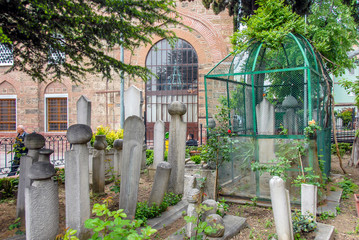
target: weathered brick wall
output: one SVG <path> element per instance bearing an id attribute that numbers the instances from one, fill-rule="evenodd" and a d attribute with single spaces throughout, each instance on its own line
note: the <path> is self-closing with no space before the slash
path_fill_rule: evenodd
<path id="1" fill-rule="evenodd" d="M 114 80 L 108 82 L 104 79 L 98 76 L 88 76 L 84 79 L 82 84 L 77 85 L 65 79 L 60 83 L 34 83 L 29 76 L 19 72 L 12 72 L 7 74 L 3 74 L 9 67 L 0 67 L 0 95 L 17 95 L 17 124 L 22 124 L 26 126 L 28 132 L 36 131 L 39 132 L 44 132 L 44 120 L 45 94 L 55 94 L 68 93 L 68 111 L 69 125 L 76 123 L 76 103 L 80 96 L 84 95 L 92 101 L 92 126 L 93 130 L 100 125 L 108 125 L 112 128 L 119 128 L 120 120 L 120 76 L 116 75 Z M 231 48 L 229 37 L 233 34 L 233 18 L 229 17 L 227 11 L 215 16 L 212 10 L 206 10 L 202 5 L 201 0 L 191 2 L 177 2 L 177 9 L 181 17 L 184 24 L 192 28 L 191 31 L 180 25 L 171 27 L 178 37 L 183 39 L 190 43 L 197 52 L 199 64 L 199 95 L 198 102 L 199 122 L 205 126 L 204 75 L 218 62 L 230 52 Z M 128 51 L 125 52 L 125 62 L 145 66 L 146 57 L 152 46 L 148 45 L 146 46 L 141 46 L 132 53 Z M 145 95 L 145 83 L 140 79 L 130 79 L 125 76 L 125 90 L 132 84 L 143 90 L 143 98 Z M 115 49 L 112 54 L 118 59 L 120 59 L 120 49 Z M 0 132 L 0 136 L 14 136 L 15 132 L 9 133 Z M 155 37 L 153 39 L 154 44 L 162 39 Z"/>

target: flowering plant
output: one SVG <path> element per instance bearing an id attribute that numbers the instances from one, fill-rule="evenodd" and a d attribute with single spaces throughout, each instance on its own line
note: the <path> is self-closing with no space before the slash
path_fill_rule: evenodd
<path id="1" fill-rule="evenodd" d="M 113 130 L 109 128 L 111 127 L 104 127 L 101 125 L 96 128 L 96 132 L 94 132 L 94 133 L 91 140 L 92 147 L 95 140 L 95 136 L 98 135 L 105 135 L 108 146 L 107 147 L 108 150 L 112 148 L 113 148 L 113 142 L 117 139 L 123 139 L 123 129 Z"/>
<path id="2" fill-rule="evenodd" d="M 305 136 L 309 139 L 312 139 L 316 137 L 316 134 L 317 130 L 321 130 L 321 127 L 320 126 L 316 124 L 315 120 L 312 120 L 308 122 L 308 125 L 305 129 L 304 127 L 304 132 Z"/>

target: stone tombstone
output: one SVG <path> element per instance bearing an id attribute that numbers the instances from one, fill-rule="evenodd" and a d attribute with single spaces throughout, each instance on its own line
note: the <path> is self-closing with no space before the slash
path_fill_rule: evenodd
<path id="1" fill-rule="evenodd" d="M 185 163 L 185 153 L 186 141 L 187 123 L 183 122 L 182 117 L 186 112 L 186 105 L 178 101 L 174 101 L 169 105 L 168 110 L 169 114 L 171 115 L 171 119 L 169 131 L 169 139 L 168 158 L 168 162 L 171 164 L 172 168 L 169 185 L 169 191 L 175 194 L 184 194 L 184 185 Z"/>
<path id="2" fill-rule="evenodd" d="M 188 193 L 187 198 L 188 204 L 189 202 L 187 209 L 187 216 L 191 217 L 194 216 L 198 218 L 199 217 L 197 212 L 196 211 L 196 205 L 197 205 L 200 198 L 200 195 L 201 193 L 199 189 L 193 188 Z M 191 222 L 190 222 L 186 224 L 186 229 L 185 227 L 187 237 L 190 238 L 193 236 L 195 236 L 195 231 L 196 224 Z"/>
<path id="3" fill-rule="evenodd" d="M 146 159 L 147 161 L 146 155 L 147 145 L 145 144 L 143 144 L 142 153 L 141 166 L 141 170 L 143 170 L 147 168 L 146 163 Z"/>
<path id="4" fill-rule="evenodd" d="M 289 95 L 290 96 L 286 96 L 282 103 L 282 107 L 286 109 L 286 112 L 283 117 L 283 123 L 285 128 L 288 129 L 288 134 L 290 135 L 297 134 L 298 132 L 298 119 L 295 110 L 299 106 L 298 102 L 294 97 Z"/>
<path id="5" fill-rule="evenodd" d="M 142 118 L 142 105 L 143 103 L 142 90 L 132 85 L 126 90 L 124 94 L 125 112 L 125 119 L 133 115 Z"/>
<path id="6" fill-rule="evenodd" d="M 302 215 L 310 216 L 314 221 L 316 220 L 317 210 L 317 186 L 315 185 L 302 183 L 301 186 L 301 211 Z"/>
<path id="7" fill-rule="evenodd" d="M 77 102 L 77 123 L 80 124 L 84 124 L 90 126 L 91 126 L 91 101 L 88 99 L 83 95 L 81 95 L 81 96 Z"/>
<path id="8" fill-rule="evenodd" d="M 270 181 L 270 191 L 272 207 L 276 230 L 277 235 L 279 240 L 294 240 L 291 214 L 291 209 L 290 205 L 289 192 L 285 188 L 285 182 L 279 176 L 274 176 Z"/>
<path id="9" fill-rule="evenodd" d="M 210 226 L 212 227 L 214 231 L 210 233 L 205 233 L 206 236 L 212 238 L 218 238 L 223 237 L 223 236 L 225 232 L 225 226 L 223 218 L 219 215 L 215 213 L 213 214 L 211 214 L 206 217 L 205 222 L 207 222 L 208 226 Z"/>
<path id="10" fill-rule="evenodd" d="M 93 165 L 92 182 L 92 189 L 93 193 L 104 193 L 105 191 L 105 150 L 107 146 L 106 137 L 105 135 L 96 135 L 95 138 L 94 147 L 93 162 L 92 160 Z"/>
<path id="11" fill-rule="evenodd" d="M 120 168 L 122 160 L 123 141 L 123 139 L 116 139 L 113 144 L 114 152 L 114 170 L 116 177 L 115 175 L 116 180 L 120 174 L 121 176 L 121 168 Z"/>
<path id="12" fill-rule="evenodd" d="M 216 214 L 217 212 L 218 204 L 215 200 L 211 199 L 208 199 L 204 201 L 203 200 L 202 205 L 203 205 L 207 206 L 209 209 L 210 207 L 210 209 L 206 211 L 202 214 L 203 222 L 207 217 L 208 216 L 212 214 Z"/>
<path id="13" fill-rule="evenodd" d="M 50 156 L 53 152 L 53 150 L 47 149 L 41 149 L 39 152 L 39 161 L 34 163 L 30 168 L 29 173 L 29 178 L 33 180 L 33 181 L 30 187 L 25 189 L 26 215 L 26 239 L 30 240 L 40 240 L 55 239 L 58 232 L 59 222 L 59 207 L 58 188 L 52 178 L 56 173 L 54 167 L 50 162 Z"/>
<path id="14" fill-rule="evenodd" d="M 27 155 L 21 157 L 20 164 L 20 171 L 18 189 L 17 198 L 16 217 L 21 219 L 23 224 L 25 220 L 25 189 L 31 186 L 31 180 L 28 176 L 30 168 L 34 162 L 38 162 L 39 155 L 38 151 L 45 146 L 45 138 L 41 135 L 34 132 L 26 135 L 24 142 L 25 146 L 28 150 Z"/>
<path id="15" fill-rule="evenodd" d="M 165 143 L 165 123 L 161 120 L 157 120 L 154 126 L 154 156 L 153 167 L 156 169 L 158 164 L 164 161 Z"/>
<path id="16" fill-rule="evenodd" d="M 155 203 L 158 207 L 162 202 L 165 194 L 167 190 L 171 171 L 171 164 L 167 162 L 162 162 L 157 165 L 157 168 L 156 173 L 152 189 L 149 200 L 148 202 L 150 206 Z"/>
<path id="17" fill-rule="evenodd" d="M 259 135 L 275 135 L 275 109 L 273 105 L 265 98 L 256 106 L 257 130 Z M 267 163 L 276 158 L 275 153 L 275 139 L 258 139 L 258 158 L 260 163 Z M 271 177 L 269 173 L 265 173 L 260 176 L 260 184 L 261 192 L 266 195 L 269 195 L 269 181 Z"/>
<path id="18" fill-rule="evenodd" d="M 121 171 L 121 178 L 119 208 L 124 210 L 127 215 L 128 219 L 134 219 L 136 209 L 138 189 L 140 177 L 143 144 L 143 140 L 145 132 L 145 127 L 143 122 L 141 118 L 137 116 L 129 116 L 125 121 L 124 125 L 123 148 L 121 167 L 121 169 L 127 171 Z"/>
<path id="19" fill-rule="evenodd" d="M 66 207 L 66 227 L 68 227 L 77 230 L 76 236 L 82 239 L 87 239 L 88 235 L 88 230 L 84 228 L 84 224 L 85 220 L 89 219 L 91 210 L 90 207 L 89 184 L 89 150 L 86 144 L 92 139 L 92 130 L 88 125 L 82 124 L 76 124 L 69 127 L 67 131 L 67 139 L 72 144 L 72 148 L 65 153 L 65 185 Z"/>

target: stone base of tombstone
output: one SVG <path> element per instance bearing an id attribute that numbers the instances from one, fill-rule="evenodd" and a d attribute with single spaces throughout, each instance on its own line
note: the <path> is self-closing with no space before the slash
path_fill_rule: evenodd
<path id="1" fill-rule="evenodd" d="M 149 177 L 151 180 L 154 180 L 155 175 L 156 171 L 156 167 L 155 169 L 153 165 L 152 165 L 147 168 Z"/>
<path id="2" fill-rule="evenodd" d="M 210 199 L 215 199 L 216 195 L 215 186 L 215 178 L 216 174 L 215 170 L 202 168 L 204 167 L 203 166 L 199 164 L 186 164 L 185 169 L 185 176 L 187 175 L 189 176 L 200 175 L 200 178 L 206 178 L 205 186 L 204 187 L 204 191 L 207 195 L 208 196 L 204 196 L 204 200 L 209 198 Z"/>

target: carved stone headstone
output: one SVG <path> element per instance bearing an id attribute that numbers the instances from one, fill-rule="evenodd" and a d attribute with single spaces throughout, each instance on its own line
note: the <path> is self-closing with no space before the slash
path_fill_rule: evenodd
<path id="1" fill-rule="evenodd" d="M 65 152 L 65 185 L 66 207 L 66 226 L 71 228 L 77 230 L 76 236 L 82 239 L 87 237 L 88 230 L 84 228 L 84 223 L 90 216 L 89 178 L 89 152 L 87 144 L 92 137 L 92 130 L 88 125 L 80 124 L 76 124 L 69 127 L 67 131 L 67 139 L 72 145 L 72 150 Z"/>
<path id="2" fill-rule="evenodd" d="M 154 168 L 157 168 L 157 165 L 162 162 L 164 161 L 165 141 L 165 125 L 163 121 L 161 120 L 157 120 L 154 126 L 154 159 L 153 164 Z"/>
<path id="3" fill-rule="evenodd" d="M 200 197 L 200 195 L 201 193 L 199 189 L 193 188 L 188 192 L 187 201 L 189 202 L 187 210 L 187 216 L 191 217 L 194 216 L 198 218 L 198 215 L 196 211 L 196 203 L 197 205 Z M 191 222 L 188 222 L 186 226 L 186 235 L 189 239 L 190 238 L 195 235 L 195 231 L 196 224 Z"/>
<path id="4" fill-rule="evenodd" d="M 145 127 L 142 119 L 136 116 L 130 116 L 125 120 L 124 129 L 123 146 L 123 150 L 121 168 L 121 176 L 120 197 L 119 208 L 123 209 L 129 219 L 133 219 L 135 215 L 137 200 L 138 188 L 140 177 L 143 144 L 143 140 L 145 132 Z"/>
<path id="5" fill-rule="evenodd" d="M 288 190 L 285 189 L 285 183 L 279 176 L 274 176 L 270 181 L 270 191 L 273 213 L 276 228 L 276 232 L 278 236 L 278 239 L 289 240 L 294 240 L 293 232 L 290 203 L 289 194 Z"/>
<path id="6" fill-rule="evenodd" d="M 171 116 L 171 123 L 170 121 L 169 137 L 168 162 L 171 164 L 172 168 L 169 185 L 169 191 L 178 194 L 184 194 L 184 183 L 185 161 L 185 151 L 186 141 L 187 123 L 183 122 L 182 117 L 186 112 L 186 106 L 182 103 L 177 101 L 173 101 L 169 106 L 168 111 Z"/>
<path id="7" fill-rule="evenodd" d="M 121 176 L 121 166 L 122 158 L 123 140 L 121 139 L 116 139 L 113 144 L 114 152 L 114 168 L 115 174 L 116 179 L 120 174 Z"/>
<path id="8" fill-rule="evenodd" d="M 259 135 L 275 135 L 275 109 L 273 105 L 265 98 L 263 98 L 262 102 L 256 106 L 257 128 Z M 258 139 L 258 159 L 260 163 L 267 163 L 275 159 L 275 139 Z M 265 173 L 260 176 L 260 184 L 261 192 L 266 195 L 269 195 L 269 181 L 271 177 L 269 173 Z"/>
<path id="9" fill-rule="evenodd" d="M 297 134 L 298 132 L 298 119 L 295 110 L 299 105 L 297 100 L 292 96 L 288 95 L 290 96 L 286 96 L 282 103 L 282 107 L 286 109 L 286 113 L 285 114 L 283 117 L 283 123 L 285 128 L 288 129 L 288 134 L 290 135 Z"/>
<path id="10" fill-rule="evenodd" d="M 84 124 L 90 126 L 91 126 L 91 101 L 88 99 L 83 95 L 82 95 L 77 102 L 77 123 L 80 124 Z"/>
<path id="11" fill-rule="evenodd" d="M 126 119 L 131 116 L 137 116 L 141 118 L 142 118 L 142 106 L 143 102 L 142 91 L 136 87 L 132 85 L 126 90 L 124 94 L 125 110 L 125 119 Z"/>
<path id="12" fill-rule="evenodd" d="M 104 193 L 105 187 L 105 150 L 107 146 L 106 137 L 105 135 L 96 135 L 95 138 L 94 147 L 93 162 L 92 187 L 93 193 Z"/>
<path id="13" fill-rule="evenodd" d="M 26 156 L 22 156 L 20 162 L 20 171 L 17 198 L 16 217 L 21 219 L 23 224 L 25 220 L 25 188 L 30 187 L 32 181 L 28 176 L 30 168 L 34 162 L 38 162 L 39 155 L 38 151 L 45 146 L 45 138 L 41 135 L 34 132 L 26 135 L 24 143 L 26 148 L 29 150 Z"/>
<path id="14" fill-rule="evenodd" d="M 25 189 L 26 215 L 26 239 L 36 239 L 40 240 L 55 239 L 58 232 L 59 222 L 59 210 L 58 187 L 51 178 L 51 177 L 55 175 L 55 171 L 54 167 L 50 162 L 50 156 L 53 152 L 53 150 L 47 149 L 41 149 L 39 152 L 40 156 L 38 162 L 33 163 L 29 171 L 29 178 L 33 180 L 32 185 L 28 188 Z"/>
<path id="15" fill-rule="evenodd" d="M 219 238 L 223 236 L 225 232 L 225 226 L 223 218 L 220 215 L 216 214 L 211 214 L 206 217 L 205 222 L 207 222 L 208 226 L 211 226 L 213 230 L 213 232 L 209 233 L 205 233 L 206 235 L 207 236 L 211 238 Z"/>
<path id="16" fill-rule="evenodd" d="M 169 179 L 171 171 L 171 164 L 167 162 L 162 162 L 157 165 L 157 167 L 156 174 L 149 200 L 149 205 L 155 204 L 158 206 L 162 203 L 163 199 L 168 187 Z"/>

